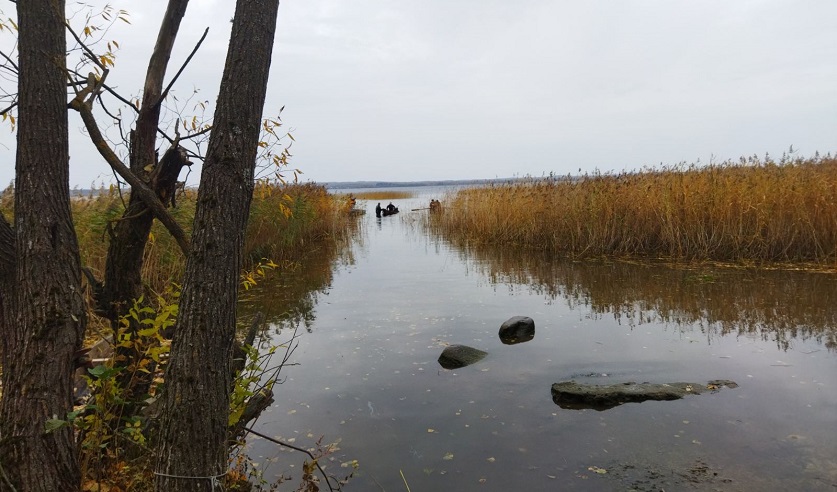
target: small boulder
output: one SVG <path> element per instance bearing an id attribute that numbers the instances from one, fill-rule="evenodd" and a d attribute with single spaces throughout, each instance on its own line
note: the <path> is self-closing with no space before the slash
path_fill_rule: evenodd
<path id="1" fill-rule="evenodd" d="M 450 345 L 444 349 L 438 360 L 439 364 L 446 369 L 454 369 L 464 367 L 475 363 L 483 359 L 488 353 L 478 349 L 463 345 Z"/>
<path id="2" fill-rule="evenodd" d="M 502 324 L 499 331 L 499 335 L 501 342 L 508 345 L 526 342 L 532 340 L 535 335 L 535 325 L 532 318 L 523 316 L 514 316 Z"/>

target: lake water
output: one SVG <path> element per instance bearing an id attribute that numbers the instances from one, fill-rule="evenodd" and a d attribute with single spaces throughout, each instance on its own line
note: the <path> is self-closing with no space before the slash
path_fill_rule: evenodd
<path id="1" fill-rule="evenodd" d="M 377 491 L 430 490 L 837 490 L 837 274 L 655 266 L 606 262 L 575 262 L 517 251 L 454 246 L 423 231 L 420 211 L 439 190 L 421 190 L 415 199 L 397 201 L 401 214 L 376 220 L 373 203 L 358 202 L 369 212 L 360 218 L 359 237 L 339 262 L 325 258 L 299 272 L 266 282 L 244 308 L 268 310 L 274 342 L 286 341 L 296 328 L 300 336 L 283 384 L 276 387 L 276 402 L 253 427 L 260 432 L 310 449 L 322 435 L 324 443 L 338 442 L 339 449 L 321 461 L 328 472 L 342 477 L 352 469 L 346 464 L 355 459 L 361 466 L 344 491 Z M 740 387 L 663 402 L 628 403 L 605 411 L 564 409 L 552 402 L 551 384 L 570 379 L 590 383 L 736 381 Z M 269 480 L 288 473 L 298 481 L 304 456 L 251 436 L 249 452 Z M 448 344 L 464 344 L 489 352 L 483 361 L 454 371 L 441 368 L 436 359 Z M 535 319 L 534 340 L 506 346 L 498 338 L 499 327 L 509 317 L 521 315 Z"/>

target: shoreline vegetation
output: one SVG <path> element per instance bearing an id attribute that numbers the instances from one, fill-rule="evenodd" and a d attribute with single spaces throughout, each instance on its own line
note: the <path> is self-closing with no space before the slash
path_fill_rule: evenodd
<path id="1" fill-rule="evenodd" d="M 355 221 L 349 218 L 350 203 L 346 196 L 330 194 L 323 185 L 311 184 L 284 184 L 260 182 L 255 187 L 245 239 L 245 270 L 249 270 L 264 260 L 285 264 L 296 262 L 306 255 L 325 249 L 333 249 L 329 243 L 346 239 Z M 104 270 L 108 247 L 108 231 L 121 216 L 129 194 L 121 194 L 116 187 L 89 190 L 86 195 L 76 195 L 71 201 L 72 215 L 78 237 L 82 265 L 88 267 L 99 277 Z M 183 255 L 172 237 L 159 222 L 155 221 L 145 253 L 143 268 L 143 279 L 151 290 L 162 293 L 171 282 L 178 282 L 185 266 Z M 176 207 L 168 209 L 187 234 L 191 235 L 197 196 L 197 190 L 186 189 L 177 195 Z M 9 187 L 0 197 L 0 208 L 11 217 L 13 205 L 13 190 Z"/>
<path id="2" fill-rule="evenodd" d="M 461 189 L 445 198 L 445 214 L 430 214 L 426 223 L 432 232 L 456 244 L 493 244 L 534 249 L 574 258 L 607 257 L 689 262 L 708 262 L 763 267 L 786 264 L 815 269 L 837 269 L 837 158 L 830 155 L 796 159 L 786 155 L 779 162 L 753 157 L 705 166 L 680 164 L 668 167 L 616 174 L 593 173 L 577 177 L 551 177 Z"/>
<path id="3" fill-rule="evenodd" d="M 48 429 L 72 424 L 81 450 L 81 471 L 85 490 L 152 490 L 154 481 L 153 457 L 145 443 L 159 435 L 153 421 L 158 418 L 149 402 L 157 398 L 170 346 L 164 331 L 173 325 L 178 311 L 180 284 L 185 267 L 185 258 L 172 236 L 156 220 L 145 249 L 142 275 L 145 293 L 126 317 L 135 317 L 144 327 L 135 339 L 121 331 L 114 333 L 108 320 L 98 316 L 89 317 L 84 345 L 91 353 L 84 356 L 89 367 L 74 376 L 79 392 L 75 395 L 76 405 L 71 415 L 55 417 L 47 423 Z M 265 281 L 266 269 L 277 269 L 271 275 L 276 277 L 314 262 L 330 270 L 358 229 L 349 196 L 331 194 L 322 185 L 258 182 L 254 189 L 244 246 L 244 270 L 241 275 L 240 302 L 249 288 Z M 109 231 L 122 216 L 129 197 L 115 187 L 92 190 L 85 196 L 75 196 L 70 203 L 82 265 L 101 277 L 107 256 Z M 266 354 L 239 348 L 240 362 L 231 395 L 230 429 L 241 429 L 272 401 L 271 378 L 277 375 L 294 346 L 293 338 L 282 346 L 287 351 L 278 368 L 271 365 L 271 356 L 278 346 L 272 347 Z M 239 430 L 230 434 L 237 444 L 230 446 L 230 470 L 224 480 L 225 487 L 231 490 L 250 490 L 248 483 L 261 483 L 262 478 L 243 448 L 243 438 Z M 118 413 L 132 393 L 133 386 L 120 387 L 115 376 L 125 369 L 132 371 L 155 371 L 156 379 L 127 417 Z M 177 195 L 176 206 L 169 211 L 190 236 L 195 215 L 197 191 L 187 189 Z M 0 209 L 9 218 L 13 214 L 14 190 L 9 188 L 0 195 Z M 127 344 L 139 354 L 137 362 L 119 360 L 113 349 Z M 239 317 L 239 328 L 245 328 L 244 317 L 253 333 L 259 328 L 263 315 Z M 303 302 L 311 296 L 310 288 L 322 288 L 320 283 L 293 292 Z M 331 451 L 325 444 L 313 453 L 321 457 Z M 94 306 L 91 289 L 87 289 L 88 306 Z M 313 474 L 302 476 L 300 483 L 311 482 Z"/>

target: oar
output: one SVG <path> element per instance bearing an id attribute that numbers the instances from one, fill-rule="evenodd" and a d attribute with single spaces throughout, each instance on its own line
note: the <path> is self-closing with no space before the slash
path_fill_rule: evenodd
<path id="1" fill-rule="evenodd" d="M 419 208 L 411 209 L 411 211 L 412 211 L 429 210 L 430 208 L 431 207 L 428 207 L 424 208 Z"/>

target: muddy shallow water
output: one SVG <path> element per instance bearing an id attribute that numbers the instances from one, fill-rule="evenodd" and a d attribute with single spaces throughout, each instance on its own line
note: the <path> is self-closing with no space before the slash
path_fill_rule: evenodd
<path id="1" fill-rule="evenodd" d="M 425 193 L 412 200 L 397 201 L 401 214 L 376 220 L 373 203 L 362 203 L 369 212 L 360 218 L 362 231 L 347 260 L 327 263 L 265 283 L 244 309 L 269 311 L 273 341 L 285 341 L 297 327 L 299 344 L 276 400 L 253 428 L 302 447 L 312 447 L 321 435 L 325 443 L 339 441 L 339 449 L 321 462 L 335 475 L 346 475 L 349 461 L 358 460 L 360 468 L 344 491 L 405 490 L 405 479 L 411 490 L 836 490 L 837 474 L 837 274 L 670 267 L 608 262 L 575 262 L 512 251 L 453 245 L 424 233 L 417 220 L 431 197 Z M 707 381 L 717 379 L 733 380 L 740 386 L 671 401 L 629 403 L 604 411 L 562 409 L 551 400 L 551 384 L 570 379 L 587 383 Z M 303 456 L 252 438 L 249 451 L 269 480 L 284 473 L 299 478 Z M 448 344 L 466 344 L 489 353 L 480 363 L 454 370 L 441 369 L 436 359 Z M 527 343 L 504 345 L 498 337 L 499 325 L 517 314 L 535 319 L 536 337 Z"/>

